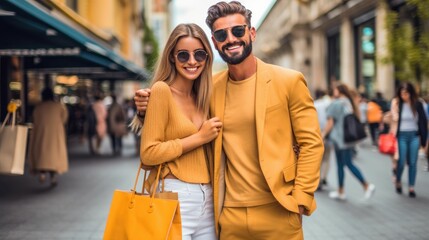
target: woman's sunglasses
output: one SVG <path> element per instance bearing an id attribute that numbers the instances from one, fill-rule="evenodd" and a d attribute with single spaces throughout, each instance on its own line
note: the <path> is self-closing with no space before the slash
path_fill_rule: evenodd
<path id="1" fill-rule="evenodd" d="M 227 29 L 230 29 L 228 28 L 224 28 L 226 29 L 222 29 L 214 31 L 213 34 L 214 37 L 217 42 L 224 42 L 226 39 L 228 35 Z M 231 28 L 231 32 L 235 37 L 240 38 L 244 36 L 246 29 L 247 25 L 239 25 Z"/>
<path id="2" fill-rule="evenodd" d="M 206 60 L 208 55 L 206 51 L 204 50 L 197 50 L 193 52 L 194 59 L 198 62 L 202 62 Z M 190 58 L 190 54 L 192 54 L 188 51 L 182 50 L 183 51 L 179 51 L 176 55 L 177 60 L 182 63 L 188 62 Z"/>

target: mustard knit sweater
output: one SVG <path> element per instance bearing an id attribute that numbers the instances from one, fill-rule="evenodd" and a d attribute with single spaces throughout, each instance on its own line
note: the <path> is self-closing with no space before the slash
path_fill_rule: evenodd
<path id="1" fill-rule="evenodd" d="M 209 183 L 210 179 L 203 146 L 195 149 L 185 154 L 182 154 L 182 147 L 180 139 L 187 137 L 198 132 L 197 128 L 181 111 L 174 100 L 169 86 L 165 82 L 159 81 L 152 86 L 150 99 L 145 117 L 141 140 L 141 159 L 144 165 L 158 165 L 162 163 L 166 163 L 168 169 L 161 174 L 164 176 L 170 172 L 176 177 L 184 182 L 195 183 Z"/>

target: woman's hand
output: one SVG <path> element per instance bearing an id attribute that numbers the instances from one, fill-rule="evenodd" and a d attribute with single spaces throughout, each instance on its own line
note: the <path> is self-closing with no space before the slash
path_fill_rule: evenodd
<path id="1" fill-rule="evenodd" d="M 205 121 L 200 128 L 198 133 L 204 143 L 207 143 L 211 141 L 217 137 L 222 127 L 222 123 L 218 117 L 215 117 Z"/>

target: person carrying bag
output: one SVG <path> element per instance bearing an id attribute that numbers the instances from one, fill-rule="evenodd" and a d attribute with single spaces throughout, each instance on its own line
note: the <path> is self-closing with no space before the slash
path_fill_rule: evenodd
<path id="1" fill-rule="evenodd" d="M 366 135 L 364 127 L 362 123 L 360 122 L 358 117 L 356 116 L 351 108 L 352 107 L 348 105 L 343 107 L 345 112 L 343 127 L 344 129 L 344 142 L 347 143 L 352 143 L 366 138 Z"/>
<path id="2" fill-rule="evenodd" d="M 8 112 L 1 126 L 0 131 L 0 173 L 5 174 L 20 175 L 24 174 L 26 151 L 27 144 L 28 126 L 16 125 L 16 111 L 19 106 L 18 102 L 14 100 L 11 100 L 7 107 Z M 6 125 L 10 118 L 11 116 L 11 121 L 10 125 Z"/>

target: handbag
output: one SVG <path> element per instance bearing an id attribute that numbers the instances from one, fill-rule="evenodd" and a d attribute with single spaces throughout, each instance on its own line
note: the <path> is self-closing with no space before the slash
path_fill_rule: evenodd
<path id="1" fill-rule="evenodd" d="M 149 196 L 144 193 L 144 189 L 147 171 L 145 171 L 143 185 L 141 194 L 136 192 L 136 187 L 142 166 L 141 162 L 140 164 L 133 188 L 129 191 L 115 190 L 113 196 L 112 202 L 108 216 L 103 238 L 105 240 L 162 240 L 166 239 L 171 240 L 178 240 L 182 239 L 182 231 L 180 209 L 177 193 L 169 192 L 165 192 L 163 182 L 161 192 L 157 192 L 157 185 L 161 170 L 161 164 L 158 168 L 155 184 L 152 184 L 154 188 Z"/>
<path id="2" fill-rule="evenodd" d="M 392 155 L 395 153 L 396 149 L 396 145 L 397 143 L 395 135 L 391 133 L 388 133 L 384 134 L 380 134 L 379 137 L 379 145 L 378 143 L 379 151 L 380 153 Z"/>
<path id="3" fill-rule="evenodd" d="M 27 144 L 28 126 L 16 125 L 16 115 L 17 103 L 11 101 L 8 105 L 8 112 L 1 126 L 0 131 L 0 173 L 5 174 L 20 175 L 24 174 L 26 151 Z M 6 124 L 12 115 L 11 124 L 7 126 Z"/>
<path id="4" fill-rule="evenodd" d="M 345 143 L 352 143 L 363 139 L 367 136 L 363 125 L 355 114 L 350 110 L 346 107 L 345 106 L 345 110 L 346 114 L 344 118 L 343 126 L 344 134 L 344 139 Z"/>

